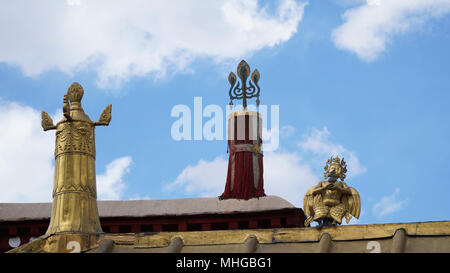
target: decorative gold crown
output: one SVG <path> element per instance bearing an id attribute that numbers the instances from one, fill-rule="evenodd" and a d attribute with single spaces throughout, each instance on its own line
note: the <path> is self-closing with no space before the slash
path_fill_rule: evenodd
<path id="1" fill-rule="evenodd" d="M 70 101 L 71 102 L 81 102 L 81 100 L 84 94 L 84 91 L 82 87 L 79 83 L 75 82 L 68 88 L 67 94 Z"/>
<path id="2" fill-rule="evenodd" d="M 324 178 L 327 179 L 329 174 L 329 167 L 333 165 L 339 165 L 342 171 L 341 170 L 340 178 L 342 181 L 346 178 L 347 166 L 345 161 L 344 158 L 340 159 L 337 155 L 334 159 L 333 155 L 330 159 L 328 159 L 324 168 L 325 172 L 324 173 Z"/>

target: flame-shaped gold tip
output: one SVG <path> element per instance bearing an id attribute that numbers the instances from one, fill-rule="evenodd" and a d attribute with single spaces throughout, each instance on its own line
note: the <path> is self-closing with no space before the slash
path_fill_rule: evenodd
<path id="1" fill-rule="evenodd" d="M 79 83 L 75 82 L 68 88 L 68 89 L 67 93 L 68 97 L 71 102 L 81 102 L 81 100 L 84 94 L 84 92 L 83 88 Z"/>

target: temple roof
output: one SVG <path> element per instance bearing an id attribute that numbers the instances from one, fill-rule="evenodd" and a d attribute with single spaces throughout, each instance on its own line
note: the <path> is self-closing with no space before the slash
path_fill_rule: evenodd
<path id="1" fill-rule="evenodd" d="M 9 252 L 55 252 L 56 242 L 64 243 L 68 241 L 81 240 L 82 235 L 91 242 L 91 246 L 82 248 L 81 252 L 162 252 L 203 253 L 272 253 L 281 252 L 285 253 L 344 252 L 358 253 L 379 252 L 383 253 L 396 252 L 450 252 L 450 221 L 434 222 L 402 223 L 363 225 L 350 225 L 326 227 L 319 230 L 312 227 L 294 228 L 231 230 L 178 232 L 148 232 L 120 234 L 116 233 L 108 233 L 97 235 L 63 234 L 47 236 L 43 236 L 32 242 L 14 249 Z"/>
<path id="2" fill-rule="evenodd" d="M 217 198 L 193 198 L 158 200 L 137 200 L 115 201 L 98 201 L 99 216 L 103 218 L 106 217 L 139 217 L 179 215 L 218 214 L 243 213 L 252 212 L 274 211 L 288 209 L 298 209 L 289 202 L 278 196 L 266 196 L 259 198 L 255 198 L 248 200 L 240 200 L 234 199 L 220 200 Z M 51 213 L 52 203 L 0 203 L 0 221 L 46 220 L 50 218 Z"/>
<path id="3" fill-rule="evenodd" d="M 364 253 L 374 251 L 373 244 L 378 247 L 377 251 L 385 253 L 392 252 L 450 252 L 450 221 L 440 221 L 438 222 L 396 223 L 388 224 L 350 225 L 327 227 L 319 230 L 311 227 L 295 228 L 265 229 L 233 230 L 186 232 L 134 233 L 122 234 L 105 234 L 99 245 L 108 240 L 113 244 L 106 252 L 174 252 L 191 253 L 195 252 L 210 253 L 230 253 L 237 252 L 274 253 L 278 252 L 289 253 L 339 252 Z M 94 248 L 91 252 L 100 252 L 101 250 Z"/>

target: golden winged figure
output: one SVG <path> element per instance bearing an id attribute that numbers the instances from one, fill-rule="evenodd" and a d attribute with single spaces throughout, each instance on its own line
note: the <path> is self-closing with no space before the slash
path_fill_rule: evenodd
<path id="1" fill-rule="evenodd" d="M 305 221 L 305 226 L 310 226 L 311 221 L 315 221 L 319 223 L 318 228 L 325 226 L 333 226 L 341 223 L 344 215 L 348 224 L 352 215 L 358 219 L 360 215 L 361 204 L 358 192 L 353 187 L 348 187 L 344 180 L 345 179 L 347 170 L 345 161 L 337 156 L 335 158 L 331 157 L 327 162 L 324 168 L 325 169 L 324 176 L 325 180 L 320 182 L 315 186 L 308 189 L 305 195 L 303 203 L 304 212 L 307 217 Z M 339 177 L 341 181 L 338 181 Z"/>

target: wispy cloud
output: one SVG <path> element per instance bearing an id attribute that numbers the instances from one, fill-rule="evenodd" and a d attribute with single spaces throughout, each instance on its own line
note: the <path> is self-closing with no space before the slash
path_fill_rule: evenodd
<path id="1" fill-rule="evenodd" d="M 219 62 L 228 59 L 240 58 L 265 47 L 272 47 L 289 39 L 296 32 L 306 4 L 290 0 L 281 0 L 274 11 L 268 9 L 255 0 L 201 1 L 134 1 L 81 0 L 57 1 L 44 0 L 39 2 L 19 0 L 15 1 L 1 1 L 0 9 L 0 61 L 20 67 L 27 76 L 36 76 L 48 70 L 56 69 L 69 74 L 88 68 L 97 73 L 99 87 L 114 86 L 134 76 L 142 76 L 150 73 L 157 77 L 162 77 L 169 71 L 176 72 L 186 70 L 191 63 L 198 58 L 211 58 Z"/>
<path id="2" fill-rule="evenodd" d="M 331 134 L 326 126 L 321 130 L 314 128 L 311 133 L 312 134 L 306 136 L 304 140 L 298 143 L 302 150 L 312 152 L 321 161 L 325 162 L 326 159 L 332 156 L 337 156 L 344 157 L 347 163 L 348 167 L 348 177 L 354 177 L 360 175 L 366 172 L 367 168 L 362 165 L 359 160 L 355 153 L 346 149 L 343 145 L 334 143 L 329 140 Z"/>
<path id="3" fill-rule="evenodd" d="M 403 208 L 405 206 L 406 202 L 405 200 L 399 200 L 400 189 L 396 188 L 394 193 L 391 195 L 382 197 L 381 200 L 374 205 L 372 210 L 376 217 L 380 218 L 396 212 Z"/>
<path id="4" fill-rule="evenodd" d="M 331 1 L 338 5 L 344 7 L 359 5 L 367 2 L 367 0 L 333 0 Z"/>
<path id="5" fill-rule="evenodd" d="M 332 38 L 337 48 L 350 51 L 356 53 L 362 60 L 369 61 L 375 60 L 384 50 L 394 36 L 416 30 L 419 27 L 431 19 L 440 17 L 450 12 L 450 1 L 446 0 L 368 0 L 363 4 L 348 10 L 342 15 L 344 23 L 332 31 Z"/>
<path id="6" fill-rule="evenodd" d="M 293 126 L 289 125 L 285 125 L 281 127 L 280 132 L 280 137 L 283 138 L 288 138 L 292 137 L 295 133 L 296 132 L 296 128 Z"/>
<path id="7" fill-rule="evenodd" d="M 225 184 L 228 162 L 223 156 L 220 156 L 211 161 L 200 160 L 196 165 L 189 165 L 185 167 L 173 182 L 166 185 L 165 190 L 174 191 L 172 190 L 180 189 L 189 194 L 196 194 L 203 197 L 219 196 L 222 192 Z"/>
<path id="8" fill-rule="evenodd" d="M 126 185 L 122 177 L 130 171 L 130 166 L 132 162 L 132 158 L 130 156 L 126 156 L 114 160 L 106 166 L 106 170 L 104 174 L 97 175 L 97 182 L 98 200 L 121 200 L 123 195 Z"/>
<path id="9" fill-rule="evenodd" d="M 152 198 L 148 195 L 143 195 L 143 196 L 139 194 L 135 194 L 133 195 L 127 199 L 130 200 L 151 200 Z"/>

